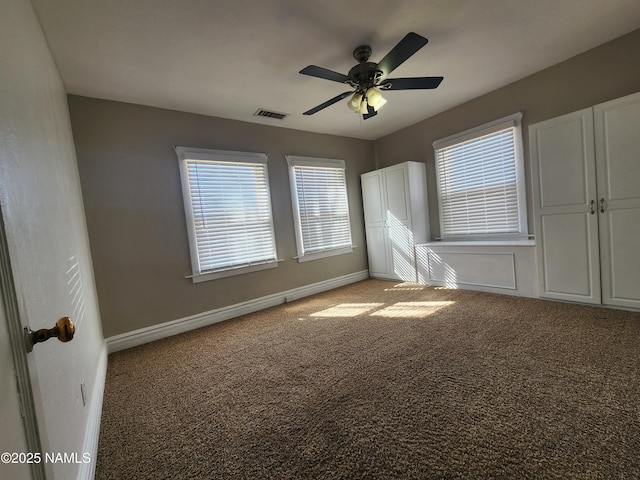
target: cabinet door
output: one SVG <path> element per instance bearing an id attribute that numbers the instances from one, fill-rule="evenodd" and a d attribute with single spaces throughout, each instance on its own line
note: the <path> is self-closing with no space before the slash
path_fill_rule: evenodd
<path id="1" fill-rule="evenodd" d="M 411 211 L 407 163 L 394 167 L 390 167 L 384 170 L 386 201 L 386 219 L 388 231 L 390 260 L 392 276 L 397 279 L 412 282 L 416 282 L 416 275 L 414 245 L 411 221 Z"/>
<path id="2" fill-rule="evenodd" d="M 402 223 L 407 224 L 410 218 L 410 209 L 408 193 L 408 188 L 407 169 L 405 164 L 397 167 L 388 167 L 384 172 L 387 212 L 386 210 L 387 221 L 392 224 Z"/>
<path id="3" fill-rule="evenodd" d="M 371 276 L 380 277 L 386 277 L 390 275 L 391 271 L 389 254 L 388 233 L 386 223 L 386 209 L 384 185 L 383 180 L 384 176 L 382 172 L 373 172 L 361 176 L 363 203 L 365 220 L 367 249 L 369 264 L 369 271 Z"/>
<path id="4" fill-rule="evenodd" d="M 385 220 L 384 189 L 382 181 L 383 176 L 381 172 L 373 172 L 361 176 L 363 202 L 365 221 L 368 227 L 370 225 L 384 224 Z"/>
<path id="5" fill-rule="evenodd" d="M 387 277 L 391 275 L 389 254 L 388 233 L 386 226 L 366 226 L 366 236 L 370 276 L 379 277 Z"/>
<path id="6" fill-rule="evenodd" d="M 594 107 L 599 201 L 601 199 L 604 212 L 600 212 L 600 238 L 603 304 L 640 308 L 640 253 L 638 249 L 640 245 L 640 93 L 629 96 L 599 105 Z"/>
<path id="7" fill-rule="evenodd" d="M 534 193 L 534 217 L 535 221 L 539 286 L 539 295 L 543 297 L 599 304 L 601 300 L 598 242 L 598 226 L 595 161 L 593 131 L 593 114 L 590 108 L 530 126 L 530 144 Z"/>

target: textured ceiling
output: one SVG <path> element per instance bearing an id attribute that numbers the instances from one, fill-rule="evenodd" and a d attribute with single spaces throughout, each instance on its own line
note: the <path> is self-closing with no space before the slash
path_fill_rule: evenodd
<path id="1" fill-rule="evenodd" d="M 640 5 L 637 0 L 371 0 L 366 2 L 350 0 L 32 0 L 68 93 L 141 104 L 295 129 L 369 139 L 379 138 L 623 35 L 640 27 Z M 430 39 L 427 45 L 392 73 L 392 77 L 445 76 L 437 90 L 390 91 L 384 94 L 389 101 L 377 116 L 365 121 L 348 109 L 344 100 L 310 117 L 301 113 L 349 89 L 338 83 L 300 75 L 298 71 L 310 63 L 345 74 L 357 63 L 352 56 L 353 48 L 368 43 L 373 49 L 372 61 L 377 62 L 410 30 Z M 290 115 L 282 121 L 252 116 L 259 107 Z"/>

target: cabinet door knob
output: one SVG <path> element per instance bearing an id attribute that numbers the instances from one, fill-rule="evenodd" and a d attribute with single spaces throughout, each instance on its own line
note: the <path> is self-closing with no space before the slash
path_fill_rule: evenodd
<path id="1" fill-rule="evenodd" d="M 602 198 L 600 200 L 600 212 L 603 213 L 605 212 L 605 200 L 606 199 Z"/>
<path id="2" fill-rule="evenodd" d="M 590 202 L 590 212 L 591 214 L 595 214 L 595 200 L 592 199 Z"/>

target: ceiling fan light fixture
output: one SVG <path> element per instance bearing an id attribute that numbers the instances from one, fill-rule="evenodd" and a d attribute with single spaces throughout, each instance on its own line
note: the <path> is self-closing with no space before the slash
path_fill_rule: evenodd
<path id="1" fill-rule="evenodd" d="M 382 97 L 380 93 L 373 86 L 366 91 L 366 96 L 369 104 L 374 107 L 379 102 Z"/>
<path id="2" fill-rule="evenodd" d="M 361 94 L 357 93 L 355 93 L 352 97 L 347 103 L 348 107 L 353 111 L 357 113 L 359 113 L 361 108 L 361 104 L 363 100 L 363 98 Z"/>
<path id="3" fill-rule="evenodd" d="M 368 113 L 368 104 L 366 98 L 363 98 L 363 99 L 360 104 L 359 113 L 364 114 Z"/>
<path id="4" fill-rule="evenodd" d="M 366 95 L 368 104 L 377 111 L 387 102 L 382 96 L 379 91 L 372 87 L 367 90 Z"/>
<path id="5" fill-rule="evenodd" d="M 381 97 L 380 101 L 374 106 L 372 107 L 377 111 L 384 106 L 387 102 L 387 100 Z"/>

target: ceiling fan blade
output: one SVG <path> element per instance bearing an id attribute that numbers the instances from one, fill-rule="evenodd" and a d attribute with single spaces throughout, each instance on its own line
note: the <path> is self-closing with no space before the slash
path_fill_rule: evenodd
<path id="1" fill-rule="evenodd" d="M 440 76 L 438 77 L 424 77 L 402 78 L 386 79 L 382 81 L 378 87 L 383 90 L 400 90 L 423 89 L 434 89 L 438 87 L 444 78 Z"/>
<path id="2" fill-rule="evenodd" d="M 367 110 L 368 110 L 366 114 L 363 114 L 363 120 L 365 120 L 377 115 L 377 111 L 372 107 L 369 105 L 367 105 Z"/>
<path id="3" fill-rule="evenodd" d="M 330 106 L 347 97 L 353 94 L 353 91 L 347 91 L 309 110 L 303 113 L 303 115 L 312 115 L 325 108 Z"/>
<path id="4" fill-rule="evenodd" d="M 382 71 L 384 75 L 388 75 L 425 45 L 429 41 L 425 38 L 413 32 L 409 32 L 378 64 L 378 69 Z"/>
<path id="5" fill-rule="evenodd" d="M 337 72 L 313 65 L 309 65 L 303 69 L 298 73 L 302 74 L 307 75 L 319 78 L 333 81 L 341 83 L 345 83 L 349 80 L 348 76 Z"/>

